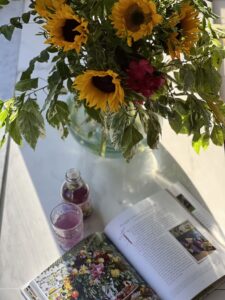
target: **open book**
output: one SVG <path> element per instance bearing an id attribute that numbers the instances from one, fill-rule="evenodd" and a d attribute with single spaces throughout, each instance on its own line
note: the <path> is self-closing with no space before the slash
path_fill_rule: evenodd
<path id="1" fill-rule="evenodd" d="M 210 233 L 205 227 L 201 225 L 191 213 L 186 209 L 170 194 L 166 191 L 162 191 L 139 202 L 126 210 L 110 222 L 106 227 L 103 233 L 97 233 L 90 236 L 74 247 L 39 275 L 22 290 L 26 299 L 39 300 L 62 300 L 66 299 L 99 300 L 155 300 L 159 299 L 172 300 L 189 300 L 195 298 L 200 299 L 203 291 L 225 276 L 225 250 Z"/>

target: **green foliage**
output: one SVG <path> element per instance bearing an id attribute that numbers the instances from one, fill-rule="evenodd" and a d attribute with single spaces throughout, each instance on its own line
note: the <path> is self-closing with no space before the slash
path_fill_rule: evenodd
<path id="1" fill-rule="evenodd" d="M 133 124 L 129 124 L 124 130 L 121 144 L 122 148 L 122 152 L 125 158 L 128 160 L 132 158 L 133 154 L 132 150 L 134 146 L 138 144 L 143 138 L 142 134 L 141 134 Z"/>
<path id="2" fill-rule="evenodd" d="M 9 4 L 9 0 L 0 0 L 0 9 L 1 9 L 8 4 Z"/>
<path id="3" fill-rule="evenodd" d="M 65 102 L 61 101 L 52 101 L 48 109 L 46 114 L 46 118 L 49 124 L 56 128 L 60 131 L 61 135 L 62 138 L 66 138 L 68 134 L 68 126 L 70 122 L 69 115 L 70 114 L 68 106 Z"/>
<path id="4" fill-rule="evenodd" d="M 16 27 L 17 28 L 21 29 L 23 28 L 23 24 L 25 24 L 29 23 L 30 18 L 31 14 L 31 11 L 25 13 L 20 17 L 14 17 L 10 19 L 10 24 L 0 26 L 0 34 L 3 34 L 6 39 L 10 41 L 12 37 L 13 33 Z M 2 5 L 6 5 L 10 3 L 9 2 L 8 0 L 0 0 L 0 10 L 2 7 Z"/>
<path id="5" fill-rule="evenodd" d="M 18 127 L 21 133 L 25 139 L 30 145 L 34 150 L 39 137 L 44 136 L 45 131 L 44 130 L 44 120 L 42 116 L 38 105 L 35 100 L 30 98 L 25 102 L 23 106 L 20 110 L 18 116 Z"/>
<path id="6" fill-rule="evenodd" d="M 222 127 L 217 125 L 214 125 L 213 129 L 211 133 L 211 138 L 214 144 L 220 146 L 222 146 L 224 143 L 225 135 L 224 137 L 224 132 Z"/>
<path id="7" fill-rule="evenodd" d="M 35 100 L 30 98 L 21 105 L 19 101 L 16 103 L 15 99 L 10 99 L 1 105 L 0 120 L 0 126 L 5 128 L 5 134 L 1 142 L 2 145 L 5 141 L 5 135 L 9 134 L 17 144 L 22 145 L 22 137 L 26 140 L 33 149 L 35 148 L 37 141 L 39 137 L 44 136 L 45 131 L 44 126 L 44 120 L 42 116 L 38 105 Z M 23 102 L 23 94 L 19 100 Z"/>
<path id="8" fill-rule="evenodd" d="M 22 92 L 33 89 L 36 89 L 38 86 L 38 78 L 33 78 L 35 79 L 26 79 L 18 81 L 15 87 L 16 90 Z"/>
<path id="9" fill-rule="evenodd" d="M 0 28 L 0 34 L 3 34 L 6 39 L 10 41 L 12 37 L 14 30 L 15 27 L 12 25 L 2 25 Z"/>

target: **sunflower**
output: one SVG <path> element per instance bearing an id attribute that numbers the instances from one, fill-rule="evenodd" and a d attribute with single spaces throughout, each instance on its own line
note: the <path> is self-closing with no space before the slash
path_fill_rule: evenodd
<path id="1" fill-rule="evenodd" d="M 56 0 L 58 1 L 52 0 L 36 0 L 35 3 L 35 9 L 40 16 L 46 18 L 58 8 L 65 3 L 65 0 Z"/>
<path id="2" fill-rule="evenodd" d="M 120 80 L 118 78 L 118 74 L 117 74 L 111 70 L 104 71 L 88 70 L 85 73 L 78 76 L 76 78 L 73 85 L 76 90 L 80 91 L 79 100 L 86 100 L 89 107 L 95 107 L 96 109 L 100 108 L 102 111 L 106 111 L 107 107 L 112 112 L 118 111 L 121 105 L 124 101 L 124 91 L 120 84 Z"/>
<path id="3" fill-rule="evenodd" d="M 172 58 L 180 58 L 180 54 L 183 53 L 189 56 L 190 50 L 197 41 L 198 42 L 200 29 L 199 28 L 200 22 L 198 18 L 198 13 L 193 6 L 185 2 L 180 8 L 180 13 L 174 13 L 171 17 L 169 23 L 169 27 L 175 30 L 169 36 L 167 43 L 168 51 Z"/>
<path id="4" fill-rule="evenodd" d="M 79 53 L 82 45 L 86 43 L 88 35 L 88 22 L 74 13 L 71 7 L 67 5 L 62 5 L 60 8 L 56 10 L 52 17 L 47 19 L 47 24 L 43 26 L 47 31 L 50 37 L 46 42 L 62 48 L 65 51 L 75 49 L 77 53 Z"/>
<path id="5" fill-rule="evenodd" d="M 128 45 L 131 46 L 132 40 L 136 41 L 152 33 L 153 27 L 162 22 L 162 17 L 156 11 L 156 6 L 154 2 L 147 0 L 120 0 L 115 3 L 112 9 L 112 13 L 111 20 L 112 18 L 112 23 L 117 32 L 117 35 L 122 38 L 126 37 Z"/>

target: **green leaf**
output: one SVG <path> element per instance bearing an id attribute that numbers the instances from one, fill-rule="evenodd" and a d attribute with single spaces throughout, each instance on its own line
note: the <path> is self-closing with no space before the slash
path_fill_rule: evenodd
<path id="1" fill-rule="evenodd" d="M 0 111 L 4 105 L 4 101 L 0 100 Z"/>
<path id="2" fill-rule="evenodd" d="M 181 131 L 182 127 L 182 119 L 180 115 L 176 112 L 174 111 L 173 113 L 169 115 L 169 123 L 172 129 L 177 133 L 179 133 Z"/>
<path id="3" fill-rule="evenodd" d="M 49 47 L 47 47 L 47 48 L 42 51 L 41 51 L 40 55 L 35 57 L 29 62 L 29 66 L 22 74 L 20 80 L 30 79 L 32 73 L 33 73 L 36 61 L 37 62 L 47 62 L 49 58 L 49 52 L 48 54 Z"/>
<path id="4" fill-rule="evenodd" d="M 88 115 L 93 119 L 99 123 L 101 123 L 100 112 L 102 111 L 92 108 L 93 107 L 89 107 L 85 105 L 85 110 Z"/>
<path id="5" fill-rule="evenodd" d="M 7 0 L 0 0 L 0 9 L 4 8 L 2 7 L 9 4 L 9 1 Z"/>
<path id="6" fill-rule="evenodd" d="M 33 73 L 35 65 L 36 59 L 37 58 L 35 58 L 31 60 L 29 64 L 29 67 L 23 72 L 22 73 L 20 80 L 21 81 L 26 79 L 30 79 L 32 73 Z"/>
<path id="7" fill-rule="evenodd" d="M 200 152 L 200 150 L 202 145 L 202 141 L 201 134 L 198 132 L 194 134 L 192 141 L 192 146 L 198 155 Z"/>
<path id="8" fill-rule="evenodd" d="M 0 0 L 0 5 L 5 5 L 9 4 L 9 1 L 7 0 Z"/>
<path id="9" fill-rule="evenodd" d="M 187 106 L 186 107 L 186 102 L 182 100 L 178 99 L 176 99 L 176 101 L 174 105 L 174 108 L 176 111 L 177 112 L 182 116 L 184 116 L 188 114 L 189 110 Z"/>
<path id="10" fill-rule="evenodd" d="M 157 148 L 159 141 L 159 136 L 161 133 L 161 127 L 158 118 L 155 114 L 151 114 L 148 121 L 147 141 L 148 146 L 152 149 L 153 149 Z"/>
<path id="11" fill-rule="evenodd" d="M 180 80 L 182 81 L 183 85 L 183 87 L 184 91 L 191 90 L 192 90 L 193 87 L 195 82 L 195 71 L 194 67 L 190 64 L 186 64 L 182 66 L 180 70 Z"/>
<path id="12" fill-rule="evenodd" d="M 38 58 L 37 59 L 38 62 L 47 62 L 49 60 L 49 56 L 50 57 L 48 52 L 46 48 L 45 50 L 41 51 L 41 52 Z"/>
<path id="13" fill-rule="evenodd" d="M 110 131 L 111 135 L 110 138 L 113 145 L 115 149 L 122 149 L 122 145 L 121 147 L 124 132 L 126 127 L 128 126 L 130 122 L 128 114 L 122 109 L 119 112 L 112 114 L 111 118 L 109 119 L 110 125 Z"/>
<path id="14" fill-rule="evenodd" d="M 58 71 L 63 81 L 64 80 L 68 78 L 70 78 L 70 70 L 67 66 L 64 61 L 59 61 L 58 63 L 57 61 L 57 65 L 56 63 Z"/>
<path id="15" fill-rule="evenodd" d="M 179 132 L 181 134 L 185 134 L 190 135 L 192 131 L 192 121 L 190 116 L 186 116 L 182 118 L 182 126 Z"/>
<path id="16" fill-rule="evenodd" d="M 28 23 L 29 23 L 30 18 L 30 14 L 32 13 L 29 12 L 24 13 L 22 14 L 22 18 L 23 22 L 27 24 Z"/>
<path id="17" fill-rule="evenodd" d="M 198 67 L 196 71 L 196 79 L 195 86 L 197 91 L 200 95 L 203 94 L 210 94 L 215 95 L 219 93 L 221 85 L 221 76 L 219 72 L 210 64 L 209 63 L 203 66 Z"/>
<path id="18" fill-rule="evenodd" d="M 67 83 L 67 89 L 71 92 L 75 91 L 74 90 L 73 86 L 73 82 L 71 78 L 68 78 Z"/>
<path id="19" fill-rule="evenodd" d="M 224 138 L 223 130 L 220 126 L 216 125 L 215 124 L 211 133 L 211 138 L 212 142 L 216 145 L 221 146 L 224 144 L 225 136 Z"/>
<path id="20" fill-rule="evenodd" d="M 219 69 L 221 65 L 223 58 L 221 54 L 220 50 L 216 50 L 218 51 L 213 51 L 211 59 L 212 61 L 212 65 L 217 69 Z"/>
<path id="21" fill-rule="evenodd" d="M 61 94 L 63 86 L 63 82 L 61 77 L 58 71 L 56 69 L 48 78 L 48 89 L 49 91 L 47 96 L 45 100 L 45 102 L 42 108 L 42 111 L 46 109 L 50 102 L 54 100 L 57 100 L 58 95 Z"/>
<path id="22" fill-rule="evenodd" d="M 9 129 L 9 133 L 11 137 L 18 145 L 21 145 L 22 143 L 22 138 L 19 127 L 18 123 L 18 119 L 15 119 L 10 125 Z"/>
<path id="23" fill-rule="evenodd" d="M 70 114 L 68 106 L 65 102 L 61 101 L 56 101 L 52 102 L 48 110 L 47 109 L 46 117 L 49 124 L 61 131 L 61 137 L 63 138 L 67 137 L 68 133 L 68 125 L 70 124 L 70 120 L 69 115 Z"/>
<path id="24" fill-rule="evenodd" d="M 134 146 L 140 142 L 143 138 L 142 134 L 134 127 L 135 126 L 131 124 L 127 127 L 126 127 L 124 131 L 121 146 L 122 144 L 123 155 L 126 157 L 130 152 Z"/>
<path id="25" fill-rule="evenodd" d="M 202 147 L 204 150 L 208 148 L 209 144 L 209 138 L 210 138 L 209 134 L 206 133 L 206 134 L 195 133 L 192 140 L 192 145 L 197 154 L 199 154 Z"/>
<path id="26" fill-rule="evenodd" d="M 4 144 L 5 144 L 6 140 L 6 134 L 4 134 L 0 141 L 0 147 L 1 149 Z M 1 7 L 0 6 L 0 8 L 1 8 Z"/>
<path id="27" fill-rule="evenodd" d="M 58 49 L 56 47 L 52 46 L 51 46 L 47 48 L 47 51 L 50 53 L 54 53 L 58 52 Z"/>
<path id="28" fill-rule="evenodd" d="M 0 114 L 0 129 L 3 125 L 4 127 L 5 120 L 7 119 L 8 115 L 8 110 L 4 109 L 6 110 L 1 111 Z"/>
<path id="29" fill-rule="evenodd" d="M 10 41 L 12 37 L 14 30 L 15 27 L 12 25 L 4 25 L 0 27 L 0 33 L 4 35 L 5 38 Z"/>
<path id="30" fill-rule="evenodd" d="M 14 27 L 22 29 L 23 26 L 22 25 L 20 21 L 20 17 L 14 17 L 10 19 L 10 22 Z"/>
<path id="31" fill-rule="evenodd" d="M 35 79 L 27 79 L 21 80 L 16 84 L 15 89 L 22 92 L 29 90 L 34 89 L 38 87 L 38 78 L 33 78 Z"/>
<path id="32" fill-rule="evenodd" d="M 30 99 L 25 102 L 18 115 L 18 123 L 19 129 L 21 133 L 25 139 L 30 145 L 34 150 L 38 139 L 38 138 L 44 134 L 44 121 L 42 115 L 41 115 L 39 107 L 36 101 Z"/>
<path id="33" fill-rule="evenodd" d="M 202 146 L 205 151 L 208 147 L 209 145 L 209 143 L 210 137 L 208 133 L 204 134 L 202 136 Z"/>

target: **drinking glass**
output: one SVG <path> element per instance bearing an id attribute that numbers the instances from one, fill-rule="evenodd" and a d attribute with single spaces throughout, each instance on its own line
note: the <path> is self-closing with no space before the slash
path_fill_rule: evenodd
<path id="1" fill-rule="evenodd" d="M 81 209 L 78 205 L 71 203 L 61 203 L 55 207 L 54 207 L 50 215 L 50 220 L 56 236 L 56 238 L 61 248 L 65 251 L 69 250 L 71 248 L 80 241 L 83 237 L 83 214 Z"/>

